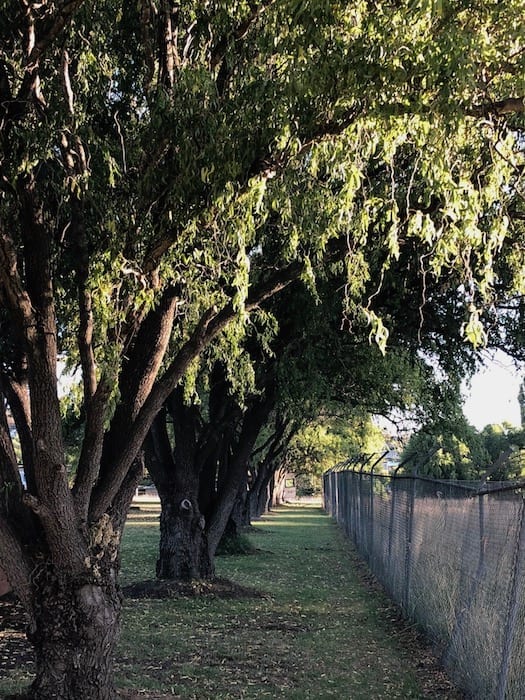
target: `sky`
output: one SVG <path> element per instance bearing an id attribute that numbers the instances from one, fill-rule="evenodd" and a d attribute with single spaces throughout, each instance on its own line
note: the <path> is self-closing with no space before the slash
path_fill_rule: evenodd
<path id="1" fill-rule="evenodd" d="M 464 399 L 463 409 L 468 421 L 480 431 L 487 424 L 508 422 L 519 428 L 521 423 L 518 396 L 520 384 L 523 379 L 525 372 L 517 369 L 510 358 L 499 350 L 491 356 L 487 356 L 487 366 L 475 374 L 470 383 L 470 387 L 464 387 L 463 391 Z"/>

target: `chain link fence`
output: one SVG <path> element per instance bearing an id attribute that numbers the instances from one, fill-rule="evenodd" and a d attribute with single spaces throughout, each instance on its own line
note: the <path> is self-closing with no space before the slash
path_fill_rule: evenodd
<path id="1" fill-rule="evenodd" d="M 443 663 L 449 674 L 469 696 L 478 700 L 524 700 L 525 694 L 525 485 L 447 481 L 407 475 L 374 475 L 375 465 L 369 457 L 347 460 L 324 474 L 324 501 L 326 510 L 333 516 L 351 539 L 392 598 L 401 606 L 408 618 L 420 624 L 435 643 Z"/>

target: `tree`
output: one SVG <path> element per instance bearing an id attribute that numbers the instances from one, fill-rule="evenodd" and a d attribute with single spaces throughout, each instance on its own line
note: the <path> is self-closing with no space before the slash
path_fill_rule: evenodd
<path id="1" fill-rule="evenodd" d="M 482 438 L 475 428 L 469 425 L 458 406 L 455 412 L 451 411 L 446 418 L 428 424 L 412 435 L 402 455 L 402 461 L 410 459 L 405 468 L 408 472 L 416 469 L 418 473 L 441 479 L 478 480 L 487 468 L 489 463 L 489 456 Z"/>
<path id="2" fill-rule="evenodd" d="M 157 565 L 157 577 L 165 579 L 211 579 L 215 577 L 215 553 L 228 525 L 238 495 L 246 485 L 248 460 L 259 433 L 274 405 L 275 399 L 271 378 L 241 399 L 234 395 L 223 364 L 218 360 L 213 363 L 208 390 L 201 392 L 199 403 L 186 401 L 182 388 L 174 391 L 155 420 L 146 443 L 146 465 L 159 493 L 161 504 L 159 559 Z"/>
<path id="3" fill-rule="evenodd" d="M 353 456 L 364 453 L 371 454 L 384 451 L 385 445 L 385 438 L 379 427 L 373 423 L 370 415 L 349 414 L 320 416 L 301 428 L 291 441 L 289 446 L 283 455 L 280 466 L 288 473 L 295 474 L 298 486 L 298 491 L 307 489 L 311 492 L 320 492 L 323 473 L 336 464 Z"/>
<path id="4" fill-rule="evenodd" d="M 37 673 L 29 695 L 34 698 L 105 700 L 113 697 L 112 656 L 119 619 L 118 551 L 127 508 L 142 468 L 140 450 L 158 412 L 203 350 L 221 333 L 228 333 L 233 347 L 242 339 L 248 313 L 295 278 L 309 278 L 333 248 L 345 251 L 353 301 L 369 277 L 372 252 L 385 274 L 407 241 L 418 241 L 424 278 L 448 270 L 461 271 L 465 336 L 481 341 L 480 305 L 491 297 L 494 255 L 509 242 L 507 288 L 518 288 L 522 264 L 511 238 L 519 235 L 508 206 L 519 185 L 516 133 L 507 127 L 523 109 L 519 80 L 524 61 L 518 31 L 521 8 L 517 2 L 463 8 L 450 3 L 362 3 L 351 8 L 340 2 L 174 3 L 67 0 L 55 3 L 2 1 L 0 33 L 0 298 L 2 314 L 2 390 L 17 424 L 29 488 L 23 490 L 6 421 L 0 419 L 0 545 L 0 561 L 29 615 Z M 84 433 L 77 462 L 68 469 L 57 388 L 57 358 L 60 351 L 82 374 Z M 375 339 L 384 347 L 386 326 L 362 298 Z M 373 173 L 390 171 L 390 187 Z"/>
<path id="5" fill-rule="evenodd" d="M 505 423 L 501 425 L 497 424 L 485 426 L 480 435 L 489 458 L 487 462 L 487 467 L 484 478 L 493 481 L 503 481 L 523 477 L 525 466 L 525 462 L 523 450 L 525 446 L 525 434 L 523 428 L 519 429 Z"/>
<path id="6" fill-rule="evenodd" d="M 155 420 L 147 441 L 146 464 L 161 498 L 161 534 L 157 575 L 164 579 L 213 578 L 215 574 L 214 556 L 223 535 L 234 538 L 242 525 L 250 524 L 248 514 L 258 515 L 267 507 L 269 487 L 276 500 L 287 472 L 312 473 L 343 459 L 342 445 L 333 446 L 334 434 L 327 437 L 326 429 L 345 418 L 354 439 L 352 445 L 345 439 L 347 451 L 361 452 L 366 438 L 371 436 L 370 413 L 387 415 L 394 409 L 427 415 L 439 409 L 428 399 L 435 385 L 434 373 L 417 354 L 428 345 L 418 339 L 418 307 L 394 309 L 378 297 L 373 309 L 390 319 L 392 346 L 386 358 L 368 342 L 368 328 L 358 317 L 351 319 L 347 311 L 346 323 L 352 322 L 352 333 L 341 327 L 342 301 L 336 292 L 345 284 L 341 269 L 337 266 L 318 275 L 315 292 L 295 284 L 253 316 L 249 331 L 235 354 L 227 338 L 215 342 L 201 362 L 194 397 L 188 387 L 175 390 Z M 459 336 L 459 327 L 428 322 L 435 336 L 448 336 L 447 355 L 456 344 L 450 336 Z M 473 351 L 460 340 L 452 370 L 458 377 L 465 368 L 461 360 Z M 427 297 L 435 300 L 441 280 L 428 284 Z M 454 296 L 441 294 L 441 306 L 454 302 Z M 384 282 L 384 298 L 389 299 L 390 279 Z"/>

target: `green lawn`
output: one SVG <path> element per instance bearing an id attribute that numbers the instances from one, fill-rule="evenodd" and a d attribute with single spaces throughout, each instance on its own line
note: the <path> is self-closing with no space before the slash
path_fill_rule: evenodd
<path id="1" fill-rule="evenodd" d="M 398 617 L 384 595 L 364 583 L 360 565 L 333 522 L 316 506 L 285 507 L 259 520 L 251 538 L 258 551 L 256 555 L 218 558 L 218 574 L 264 592 L 264 598 L 224 600 L 206 598 L 127 602 L 118 665 L 119 686 L 189 699 L 280 698 L 340 698 L 356 700 L 391 698 L 460 697 L 448 688 L 422 687 L 420 683 L 429 674 L 421 668 L 423 658 L 428 671 L 429 658 L 423 649 L 414 653 L 413 636 L 400 633 Z M 137 580 L 153 571 L 158 536 L 156 524 L 131 525 L 126 532 L 123 573 L 125 582 Z"/>
<path id="2" fill-rule="evenodd" d="M 360 564 L 332 521 L 317 506 L 288 506 L 260 519 L 250 537 L 258 551 L 254 555 L 219 557 L 218 574 L 264 593 L 263 597 L 224 599 L 209 597 L 160 600 L 127 600 L 124 607 L 123 626 L 117 661 L 117 683 L 127 697 L 206 699 L 262 698 L 372 700 L 400 698 L 460 698 L 434 669 L 431 657 L 415 643 L 412 633 L 401 632 L 398 615 L 383 595 L 364 580 Z M 153 577 L 158 539 L 158 510 L 133 511 L 125 532 L 123 550 L 123 584 L 128 584 Z M 8 682 L 0 680 L 0 695 L 13 688 L 14 674 Z"/>

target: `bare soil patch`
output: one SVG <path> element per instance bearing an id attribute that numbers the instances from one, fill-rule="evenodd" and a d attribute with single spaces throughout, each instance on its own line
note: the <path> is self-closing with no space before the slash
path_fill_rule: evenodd
<path id="1" fill-rule="evenodd" d="M 27 616 L 21 604 L 13 594 L 10 593 L 0 598 L 0 676 L 5 675 L 10 671 L 32 663 L 33 659 L 31 646 L 26 638 Z"/>
<path id="2" fill-rule="evenodd" d="M 126 598 L 135 600 L 140 599 L 188 598 L 205 597 L 220 599 L 234 599 L 263 598 L 267 597 L 265 593 L 259 590 L 241 585 L 227 579 L 218 578 L 208 581 L 195 580 L 189 581 L 176 581 L 152 579 L 132 584 L 124 587 L 123 592 Z"/>

